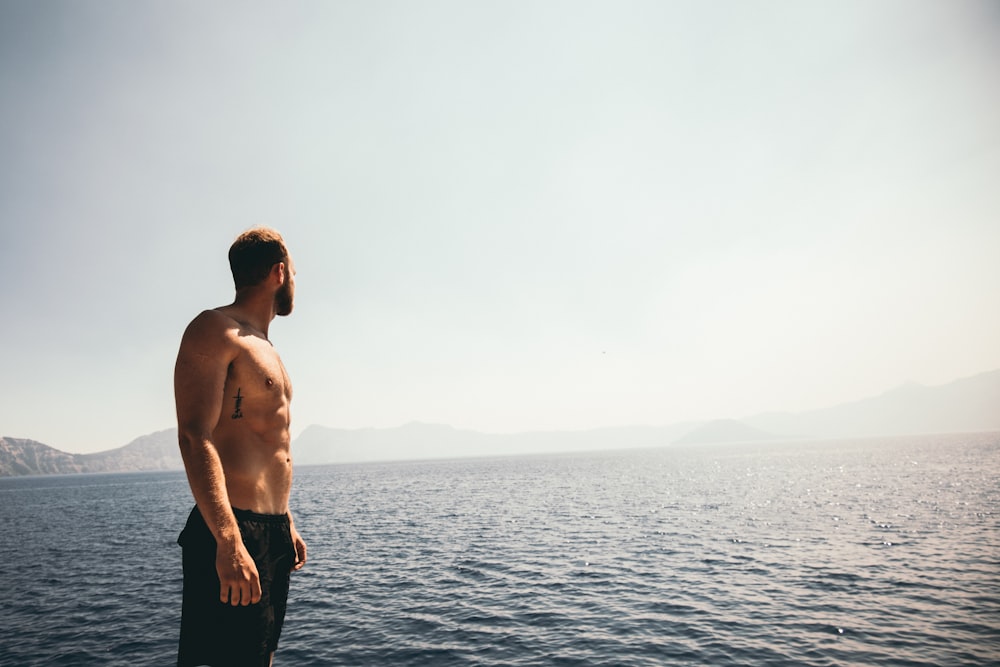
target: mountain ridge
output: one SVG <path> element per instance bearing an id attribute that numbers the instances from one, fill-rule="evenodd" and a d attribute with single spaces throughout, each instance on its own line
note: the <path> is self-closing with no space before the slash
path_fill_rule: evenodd
<path id="1" fill-rule="evenodd" d="M 795 413 L 781 412 L 763 413 L 740 420 L 753 427 L 785 437 L 818 437 L 822 438 L 867 437 L 937 433 L 987 431 L 1000 429 L 1000 369 L 958 379 L 942 385 L 928 386 L 907 382 L 872 397 L 843 403 L 829 407 Z"/>
<path id="2" fill-rule="evenodd" d="M 27 475 L 93 473 L 129 472 L 180 469 L 182 464 L 177 444 L 176 429 L 166 429 L 138 437 L 125 446 L 100 452 L 83 454 L 65 452 L 31 439 L 0 437 L 0 477 Z"/>
<path id="3" fill-rule="evenodd" d="M 625 426 L 576 431 L 543 431 L 512 433 L 486 433 L 415 421 L 395 428 L 338 429 L 315 424 L 307 427 L 293 442 L 294 457 L 298 465 L 563 452 L 736 442 L 757 442 L 792 438 L 814 440 L 923 434 L 1000 431 L 1000 369 L 929 387 L 909 382 L 872 397 L 799 413 L 767 412 L 740 419 L 683 422 L 662 426 Z M 0 437 L 0 476 L 183 469 L 174 427 L 141 436 L 122 447 L 89 454 L 67 453 L 31 439 Z"/>

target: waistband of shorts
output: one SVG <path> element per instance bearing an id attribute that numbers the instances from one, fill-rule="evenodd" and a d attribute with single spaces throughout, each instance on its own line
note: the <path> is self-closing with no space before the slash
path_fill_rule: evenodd
<path id="1" fill-rule="evenodd" d="M 254 512 L 249 510 L 245 510 L 233 507 L 232 509 L 235 517 L 238 521 L 251 521 L 260 523 L 289 524 L 289 514 L 263 514 Z"/>

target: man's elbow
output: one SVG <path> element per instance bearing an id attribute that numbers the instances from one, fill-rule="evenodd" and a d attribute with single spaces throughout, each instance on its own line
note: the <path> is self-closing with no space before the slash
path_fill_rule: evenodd
<path id="1" fill-rule="evenodd" d="M 179 426 L 178 431 L 178 444 L 183 458 L 187 460 L 189 456 L 200 450 L 202 450 L 210 444 L 210 435 L 204 432 L 200 429 Z"/>

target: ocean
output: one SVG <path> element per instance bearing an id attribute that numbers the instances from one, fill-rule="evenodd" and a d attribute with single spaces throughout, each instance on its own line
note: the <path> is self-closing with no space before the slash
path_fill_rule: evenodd
<path id="1" fill-rule="evenodd" d="M 517 457 L 306 467 L 297 468 L 291 507 L 310 551 L 307 567 L 294 575 L 285 629 L 275 667 L 432 665 L 439 666 L 880 665 L 1000 665 L 1000 433 L 838 441 L 706 446 Z M 0 666 L 169 666 L 175 661 L 180 605 L 180 549 L 175 543 L 192 503 L 183 472 L 0 478 L 0 586 Z"/>

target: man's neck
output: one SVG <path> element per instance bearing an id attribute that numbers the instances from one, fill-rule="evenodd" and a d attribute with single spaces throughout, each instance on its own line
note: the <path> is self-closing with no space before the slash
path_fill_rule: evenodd
<path id="1" fill-rule="evenodd" d="M 276 315 L 273 295 L 268 295 L 249 290 L 245 290 L 237 293 L 236 297 L 230 308 L 240 315 L 240 319 L 246 324 L 260 331 L 266 339 L 268 335 L 269 325 Z"/>

